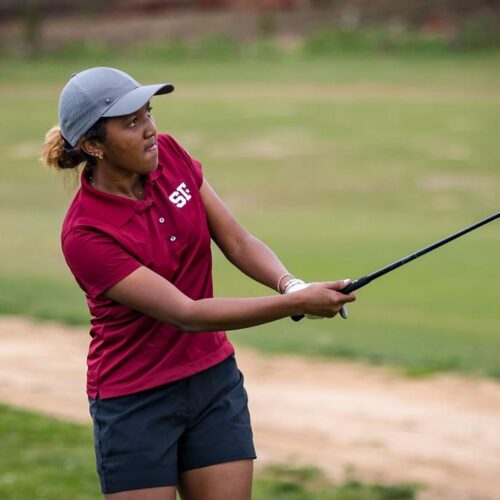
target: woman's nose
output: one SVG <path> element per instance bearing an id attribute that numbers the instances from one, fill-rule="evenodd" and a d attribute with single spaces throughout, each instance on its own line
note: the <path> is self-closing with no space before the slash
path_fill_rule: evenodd
<path id="1" fill-rule="evenodd" d="M 151 136 L 156 134 L 157 130 L 155 122 L 153 117 L 148 115 L 145 130 L 146 137 L 151 137 Z"/>

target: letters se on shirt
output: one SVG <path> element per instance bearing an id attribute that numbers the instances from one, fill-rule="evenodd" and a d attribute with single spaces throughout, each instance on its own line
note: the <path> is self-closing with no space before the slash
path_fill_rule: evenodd
<path id="1" fill-rule="evenodd" d="M 175 191 L 169 195 L 169 200 L 175 205 L 179 208 L 181 208 L 186 205 L 186 204 L 192 197 L 189 190 L 184 182 L 178 185 Z"/>

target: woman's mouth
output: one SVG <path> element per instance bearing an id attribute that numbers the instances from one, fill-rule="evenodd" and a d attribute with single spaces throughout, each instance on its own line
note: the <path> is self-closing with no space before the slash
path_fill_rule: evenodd
<path id="1" fill-rule="evenodd" d="M 146 148 L 146 152 L 149 153 L 156 153 L 157 151 L 157 146 L 156 142 L 150 146 Z"/>

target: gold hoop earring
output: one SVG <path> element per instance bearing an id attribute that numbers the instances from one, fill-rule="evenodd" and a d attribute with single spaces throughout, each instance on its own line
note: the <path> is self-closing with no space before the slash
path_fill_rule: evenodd
<path id="1" fill-rule="evenodd" d="M 92 155 L 100 160 L 104 159 L 103 158 L 103 154 L 101 153 L 97 154 L 99 153 L 95 153 Z"/>

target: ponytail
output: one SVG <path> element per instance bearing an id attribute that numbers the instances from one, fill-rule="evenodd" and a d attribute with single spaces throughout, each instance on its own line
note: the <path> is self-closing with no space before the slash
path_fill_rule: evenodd
<path id="1" fill-rule="evenodd" d="M 62 170 L 73 169 L 84 163 L 88 166 L 95 166 L 95 159 L 81 150 L 79 146 L 72 147 L 70 143 L 64 139 L 59 126 L 54 126 L 47 132 L 42 150 L 41 160 L 48 166 L 57 170 Z M 100 118 L 84 135 L 85 138 L 96 140 L 104 142 L 106 137 L 106 124 L 107 118 Z"/>
<path id="2" fill-rule="evenodd" d="M 48 166 L 57 170 L 71 169 L 77 167 L 82 163 L 87 161 L 87 155 L 84 154 L 79 147 L 74 148 L 61 136 L 60 126 L 53 126 L 47 133 L 45 137 L 45 142 L 42 151 L 42 161 Z"/>

